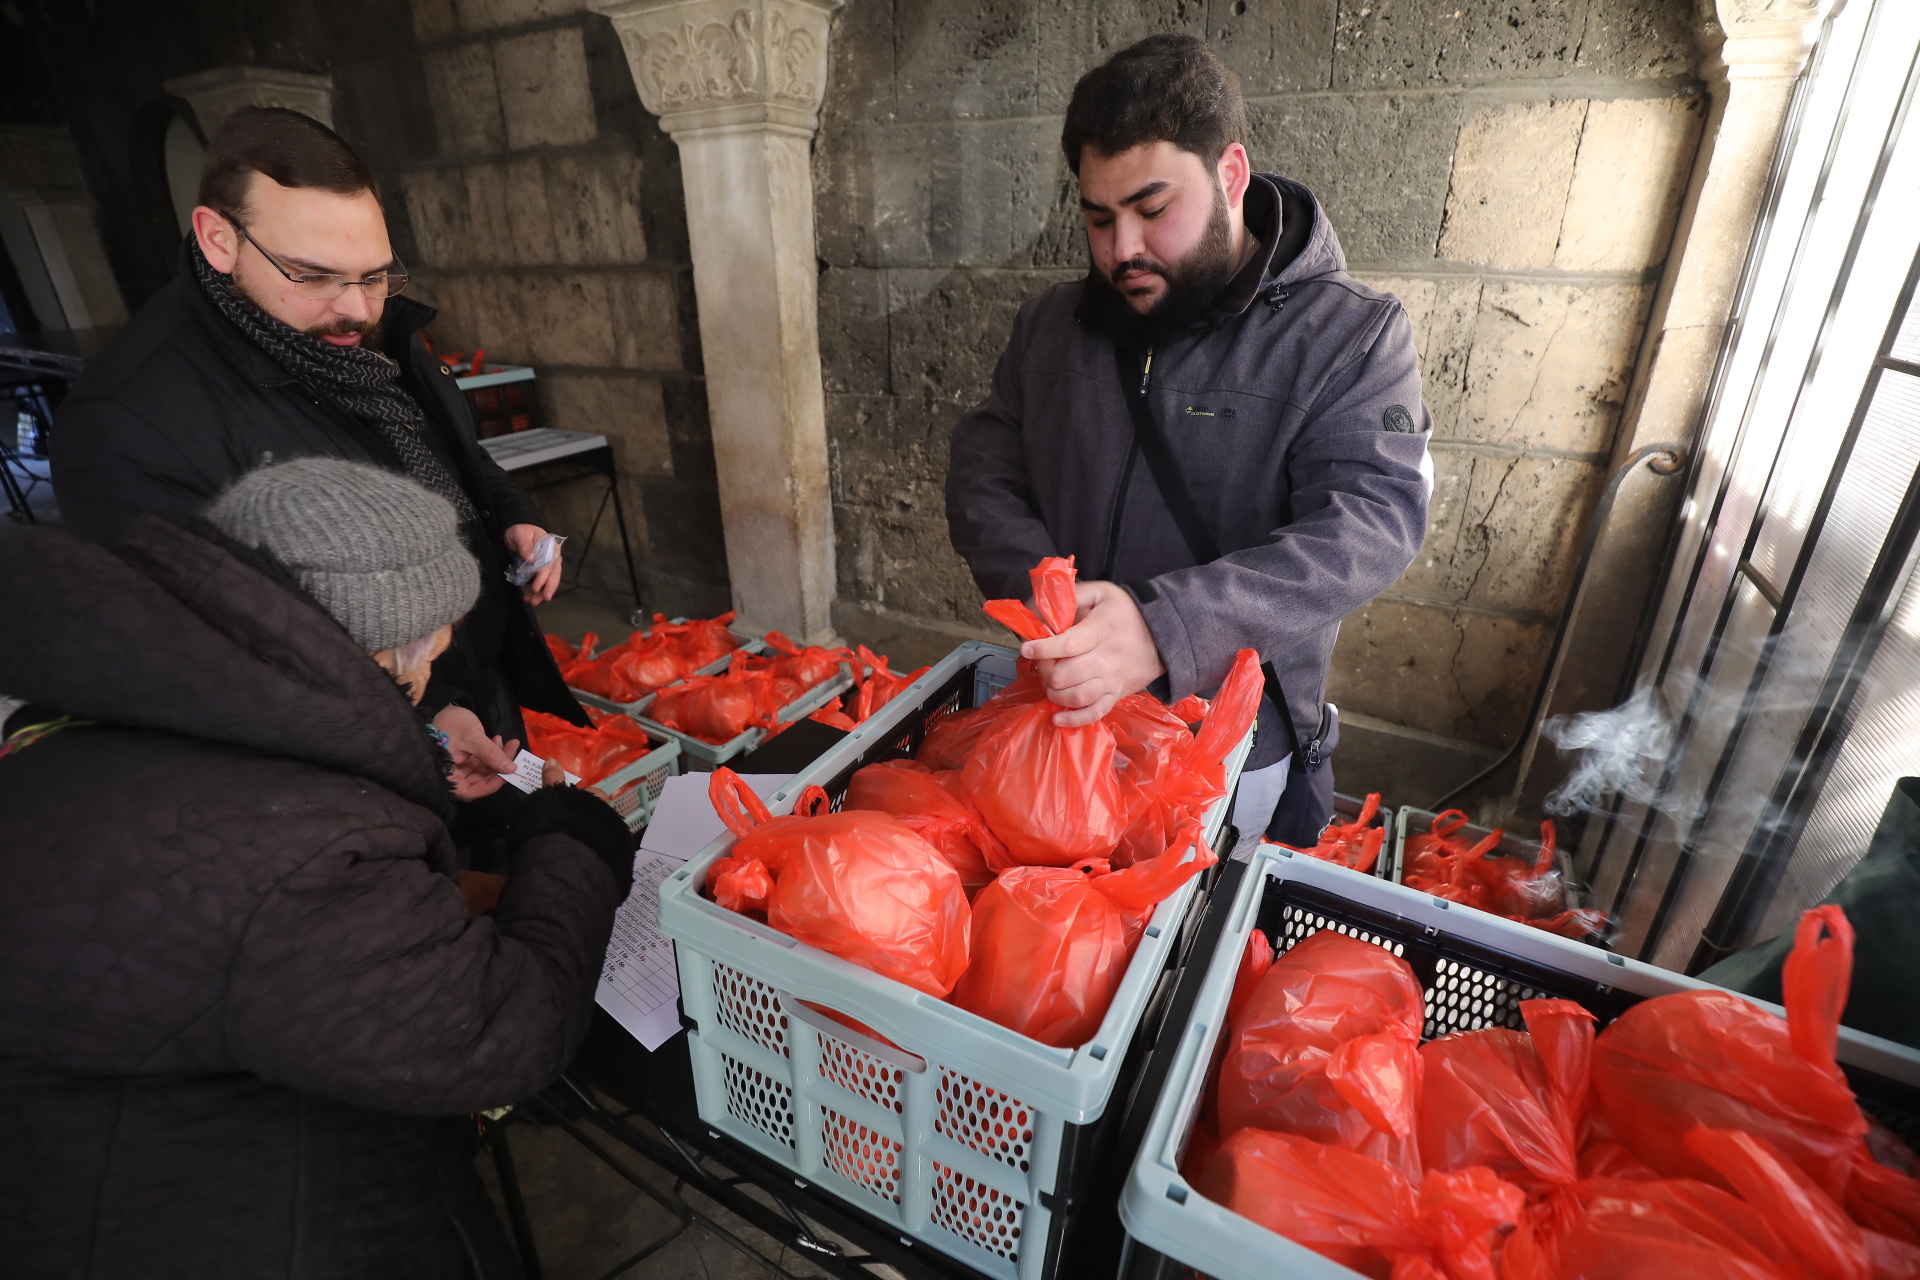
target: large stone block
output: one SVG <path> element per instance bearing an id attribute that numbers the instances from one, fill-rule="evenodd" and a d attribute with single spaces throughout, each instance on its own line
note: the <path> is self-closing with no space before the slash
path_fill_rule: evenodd
<path id="1" fill-rule="evenodd" d="M 836 556 L 841 597 L 929 619 L 978 627 L 980 595 L 963 561 L 951 549 L 943 514 L 878 510 L 855 504 L 835 504 Z"/>
<path id="2" fill-rule="evenodd" d="M 1460 107 L 1456 98 L 1441 95 L 1396 97 L 1331 95 L 1276 99 L 1249 104 L 1250 149 L 1255 168 L 1277 171 L 1308 185 L 1322 202 L 1350 260 L 1362 264 L 1431 260 L 1444 213 L 1449 166 L 1459 128 Z"/>
<path id="3" fill-rule="evenodd" d="M 1698 52 L 1694 33 L 1695 5 L 1686 0 L 1607 0 L 1603 3 L 1589 3 L 1577 62 L 1581 68 L 1603 74 L 1639 79 L 1667 78 L 1691 75 Z"/>
<path id="4" fill-rule="evenodd" d="M 1332 60 L 1332 85 L 1336 88 L 1408 88 L 1566 75 L 1574 70 L 1590 0 L 1505 0 L 1501 3 L 1463 3 L 1459 0 L 1374 0 L 1368 5 L 1342 5 Z"/>
<path id="5" fill-rule="evenodd" d="M 1240 76 L 1243 95 L 1252 96 L 1330 88 L 1333 71 L 1337 0 L 1246 0 L 1242 3 L 1210 5 L 1208 37 L 1225 62 Z"/>
<path id="6" fill-rule="evenodd" d="M 1033 264 L 1035 250 L 1058 220 L 1071 180 L 1057 146 L 1058 123 L 1047 118 L 861 126 L 836 142 L 847 149 L 842 163 L 829 165 L 831 190 L 824 222 L 868 230 L 855 238 L 854 260 L 881 266 L 1021 266 Z M 1077 187 L 1071 196 L 1077 212 Z"/>
<path id="7" fill-rule="evenodd" d="M 1010 336 L 1013 319 L 1021 303 L 1059 281 L 1075 278 L 1078 273 L 1040 272 L 954 272 L 898 270 L 888 273 L 888 293 L 891 385 L 896 394 L 970 405 L 987 395 L 993 369 Z"/>
<path id="8" fill-rule="evenodd" d="M 1122 49 L 1154 33 L 1181 32 L 1205 38 L 1207 5 L 1195 3 L 1168 3 L 1164 0 L 1104 0 L 1097 4 L 1068 5 L 1036 3 L 1038 14 L 1036 49 L 1037 81 L 1034 110 L 1054 114 L 1063 113 L 1077 79 Z"/>
<path id="9" fill-rule="evenodd" d="M 552 373 L 539 377 L 538 386 L 547 425 L 567 430 L 601 433 L 616 441 L 622 473 L 672 474 L 671 442 L 660 380 L 651 378 L 594 374 Z"/>
<path id="10" fill-rule="evenodd" d="M 1705 95 L 1690 94 L 1666 98 L 1592 102 L 1584 126 L 1553 266 L 1571 271 L 1634 271 L 1656 267 L 1665 257 L 1674 222 L 1688 182 L 1706 111 Z"/>
<path id="11" fill-rule="evenodd" d="M 539 176 L 548 208 L 555 261 L 566 264 L 634 264 L 647 260 L 648 250 L 640 212 L 640 191 L 644 176 L 640 158 L 622 150 L 588 155 L 579 154 L 542 157 Z"/>
<path id="12" fill-rule="evenodd" d="M 1477 111 L 1461 128 L 1454 153 L 1445 224 L 1438 242 L 1441 257 L 1513 271 L 1551 266 L 1588 104 L 1584 100 L 1512 103 Z"/>
<path id="13" fill-rule="evenodd" d="M 422 42 L 432 42 L 446 39 L 459 33 L 459 22 L 454 0 L 411 0 L 411 12 L 415 37 Z"/>
<path id="14" fill-rule="evenodd" d="M 888 320 L 886 272 L 864 267 L 839 267 L 821 272 L 818 278 L 819 330 L 823 384 L 827 392 L 882 394 L 890 390 Z"/>
<path id="15" fill-rule="evenodd" d="M 1424 365 L 1430 340 L 1434 309 L 1441 286 L 1441 281 L 1429 278 L 1368 275 L 1363 282 L 1398 298 L 1406 312 L 1413 331 L 1416 348 Z"/>
<path id="16" fill-rule="evenodd" d="M 682 326 L 684 272 L 643 270 L 605 273 L 611 311 L 594 319 L 611 329 L 615 350 L 613 363 L 626 368 L 673 370 L 697 368 L 687 348 L 686 333 Z"/>
<path id="17" fill-rule="evenodd" d="M 717 471 L 704 380 L 692 376 L 662 381 L 662 397 L 669 434 L 673 474 L 683 483 L 712 488 L 717 487 Z"/>
<path id="18" fill-rule="evenodd" d="M 943 513 L 950 430 L 962 411 L 951 403 L 891 397 L 833 394 L 826 401 L 833 501 L 898 512 Z"/>
<path id="19" fill-rule="evenodd" d="M 583 39 L 579 27 L 567 26 L 503 38 L 494 44 L 494 58 L 507 144 L 512 151 L 541 146 L 571 146 L 591 141 L 596 135 L 596 122 Z"/>
<path id="20" fill-rule="evenodd" d="M 518 274 L 494 278 L 500 280 L 523 325 L 529 360 L 532 364 L 604 367 L 630 363 L 618 357 L 616 333 L 625 341 L 629 324 L 645 325 L 649 317 L 629 307 L 616 308 L 611 295 L 616 279 L 607 273 Z M 647 367 L 634 361 L 631 367 Z"/>
<path id="21" fill-rule="evenodd" d="M 1434 448 L 1435 486 L 1429 505 L 1428 532 L 1420 554 L 1392 590 L 1404 595 L 1540 617 L 1555 617 L 1562 609 L 1590 511 L 1604 473 L 1598 464 L 1559 457 L 1490 455 L 1476 450 L 1438 445 Z"/>
<path id="22" fill-rule="evenodd" d="M 494 65 L 492 45 L 477 42 L 426 52 L 422 60 L 442 154 L 451 157 L 493 154 L 505 149 L 508 141 Z"/>
<path id="23" fill-rule="evenodd" d="M 829 79 L 821 110 L 821 136 L 825 137 L 858 121 L 887 122 L 897 117 L 897 95 L 894 68 L 897 13 L 892 5 L 854 4 L 843 7 L 836 13 L 829 48 Z"/>
<path id="24" fill-rule="evenodd" d="M 893 6 L 893 45 L 898 119 L 906 120 L 1018 116 L 1037 112 L 1036 97 L 1041 42 L 1033 0 L 983 0 L 957 5 L 944 0 L 901 0 Z"/>
<path id="25" fill-rule="evenodd" d="M 724 586 L 728 581 L 724 531 L 718 494 L 716 487 L 691 483 L 680 477 L 641 476 L 640 485 L 643 495 L 652 567 L 686 580 Z M 721 609 L 699 611 L 703 617 L 725 609 Z"/>
<path id="26" fill-rule="evenodd" d="M 453 0 L 462 31 L 479 32 L 526 23 L 546 20 L 585 11 L 587 0 Z"/>
<path id="27" fill-rule="evenodd" d="M 1480 313 L 1483 284 L 1477 277 L 1444 277 L 1437 281 L 1433 305 L 1428 315 L 1426 341 L 1422 353 L 1423 396 L 1434 419 L 1434 438 L 1443 439 L 1459 435 L 1462 410 L 1467 398 L 1476 326 Z"/>
<path id="28" fill-rule="evenodd" d="M 1329 671 L 1328 698 L 1339 705 L 1393 723 L 1486 745 L 1505 747 L 1521 730 L 1551 640 L 1552 626 L 1382 596 L 1344 620 Z"/>
<path id="29" fill-rule="evenodd" d="M 1650 286 L 1554 284 L 1495 280 L 1484 285 L 1474 331 L 1465 402 L 1450 434 L 1453 438 L 1599 454 L 1611 450 L 1639 343 Z"/>
<path id="30" fill-rule="evenodd" d="M 451 168 L 418 169 L 403 176 L 403 186 L 416 237 L 427 262 L 442 266 L 625 264 L 645 261 L 646 247 L 637 202 L 640 162 L 636 156 L 612 152 L 583 155 L 535 155 Z"/>

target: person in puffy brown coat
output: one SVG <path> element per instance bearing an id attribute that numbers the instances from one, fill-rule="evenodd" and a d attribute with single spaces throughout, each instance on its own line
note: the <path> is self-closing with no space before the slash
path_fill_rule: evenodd
<path id="1" fill-rule="evenodd" d="M 411 704 L 429 658 L 479 587 L 449 504 L 402 477 L 359 464 L 307 459 L 249 474 L 211 507 L 212 522 L 140 516 L 111 549 L 49 534 L 0 556 L 0 690 L 24 705 L 7 718 L 0 767 L 0 1272 L 9 1277 L 441 1277 L 514 1275 L 514 1262 L 473 1167 L 475 1112 L 517 1102 L 557 1077 L 584 1036 L 614 911 L 630 886 L 633 844 L 623 822 L 599 799 L 561 786 L 536 791 L 513 824 L 511 874 L 492 917 L 471 916 L 463 902 L 445 821 L 451 764 Z"/>

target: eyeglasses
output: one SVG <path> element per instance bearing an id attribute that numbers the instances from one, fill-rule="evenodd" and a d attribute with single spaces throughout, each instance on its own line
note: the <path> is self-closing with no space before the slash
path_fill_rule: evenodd
<path id="1" fill-rule="evenodd" d="M 231 223 L 243 241 L 249 244 L 293 285 L 297 295 L 308 300 L 330 301 L 339 297 L 350 287 L 361 287 L 368 299 L 382 299 L 401 294 L 411 277 L 404 270 L 374 273 L 361 280 L 354 280 L 340 274 L 322 273 L 307 273 L 295 274 L 255 241 L 236 220 L 229 218 Z"/>

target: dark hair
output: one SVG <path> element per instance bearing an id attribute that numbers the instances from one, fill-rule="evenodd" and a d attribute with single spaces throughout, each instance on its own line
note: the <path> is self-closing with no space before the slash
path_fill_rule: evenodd
<path id="1" fill-rule="evenodd" d="M 245 215 L 245 200 L 250 174 L 261 173 L 283 187 L 317 189 L 344 195 L 379 191 L 372 174 L 350 146 L 329 128 L 310 117 L 290 109 L 275 107 L 245 107 L 234 113 L 219 129 L 208 148 L 198 191 L 198 202 L 234 217 Z"/>
<path id="2" fill-rule="evenodd" d="M 1066 112 L 1061 141 L 1070 168 L 1078 175 L 1082 150 L 1087 145 L 1111 156 L 1143 144 L 1168 141 L 1213 166 L 1230 143 L 1246 144 L 1247 124 L 1238 79 L 1206 42 L 1189 34 L 1159 34 L 1140 40 L 1079 79 Z"/>

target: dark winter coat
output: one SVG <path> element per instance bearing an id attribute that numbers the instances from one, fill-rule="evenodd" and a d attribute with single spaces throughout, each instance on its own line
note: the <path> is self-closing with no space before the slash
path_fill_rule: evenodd
<path id="1" fill-rule="evenodd" d="M 317 455 L 402 468 L 376 432 L 334 405 L 319 400 L 219 314 L 184 265 L 180 273 L 139 311 L 102 354 L 92 360 L 59 410 L 50 441 L 51 473 L 65 528 L 81 538 L 110 543 L 138 513 L 171 510 L 199 511 L 238 477 L 267 463 Z M 471 409 L 447 368 L 427 350 L 421 332 L 438 312 L 403 295 L 385 301 L 384 349 L 402 363 L 402 384 L 425 409 L 429 441 L 469 496 L 479 516 L 483 596 L 450 655 L 438 665 L 430 706 L 457 699 L 491 721 L 492 669 L 497 662 L 522 705 L 588 723 L 566 689 L 531 611 L 503 579 L 505 528 L 521 523 L 547 525 L 538 507 L 479 445 Z"/>
<path id="2" fill-rule="evenodd" d="M 447 788 L 440 756 L 396 683 L 314 604 L 226 546 L 149 515 L 111 549 L 52 534 L 0 556 L 0 690 L 85 720 L 0 759 L 0 1275 L 15 1278 L 459 1277 L 473 1232 L 490 1228 L 472 1165 L 473 1111 L 516 1102 L 556 1078 L 584 1035 L 618 896 L 610 865 L 571 835 L 544 834 L 521 844 L 494 917 L 471 917 L 454 878 L 454 850 L 439 814 Z"/>
<path id="3" fill-rule="evenodd" d="M 1308 188 L 1276 176 L 1255 174 L 1246 197 L 1246 219 L 1262 248 L 1202 320 L 1153 346 L 1148 401 L 1223 558 L 1197 566 L 1138 450 L 1113 353 L 1126 328 L 1110 320 L 1111 291 L 1089 280 L 1056 286 L 1022 306 L 986 399 L 960 419 L 952 438 L 946 505 L 951 537 L 987 597 L 1029 597 L 1028 570 L 1046 555 L 1075 555 L 1084 578 L 1105 577 L 1130 588 L 1160 651 L 1172 699 L 1211 689 L 1223 679 L 1238 649 L 1251 647 L 1273 662 L 1302 742 L 1315 734 L 1338 622 L 1399 578 L 1423 543 L 1430 481 L 1429 432 L 1412 331 L 1401 303 L 1350 278 L 1334 230 Z M 1274 762 L 1286 752 L 1284 732 L 1268 732 L 1276 718 L 1265 712 L 1250 768 Z"/>

